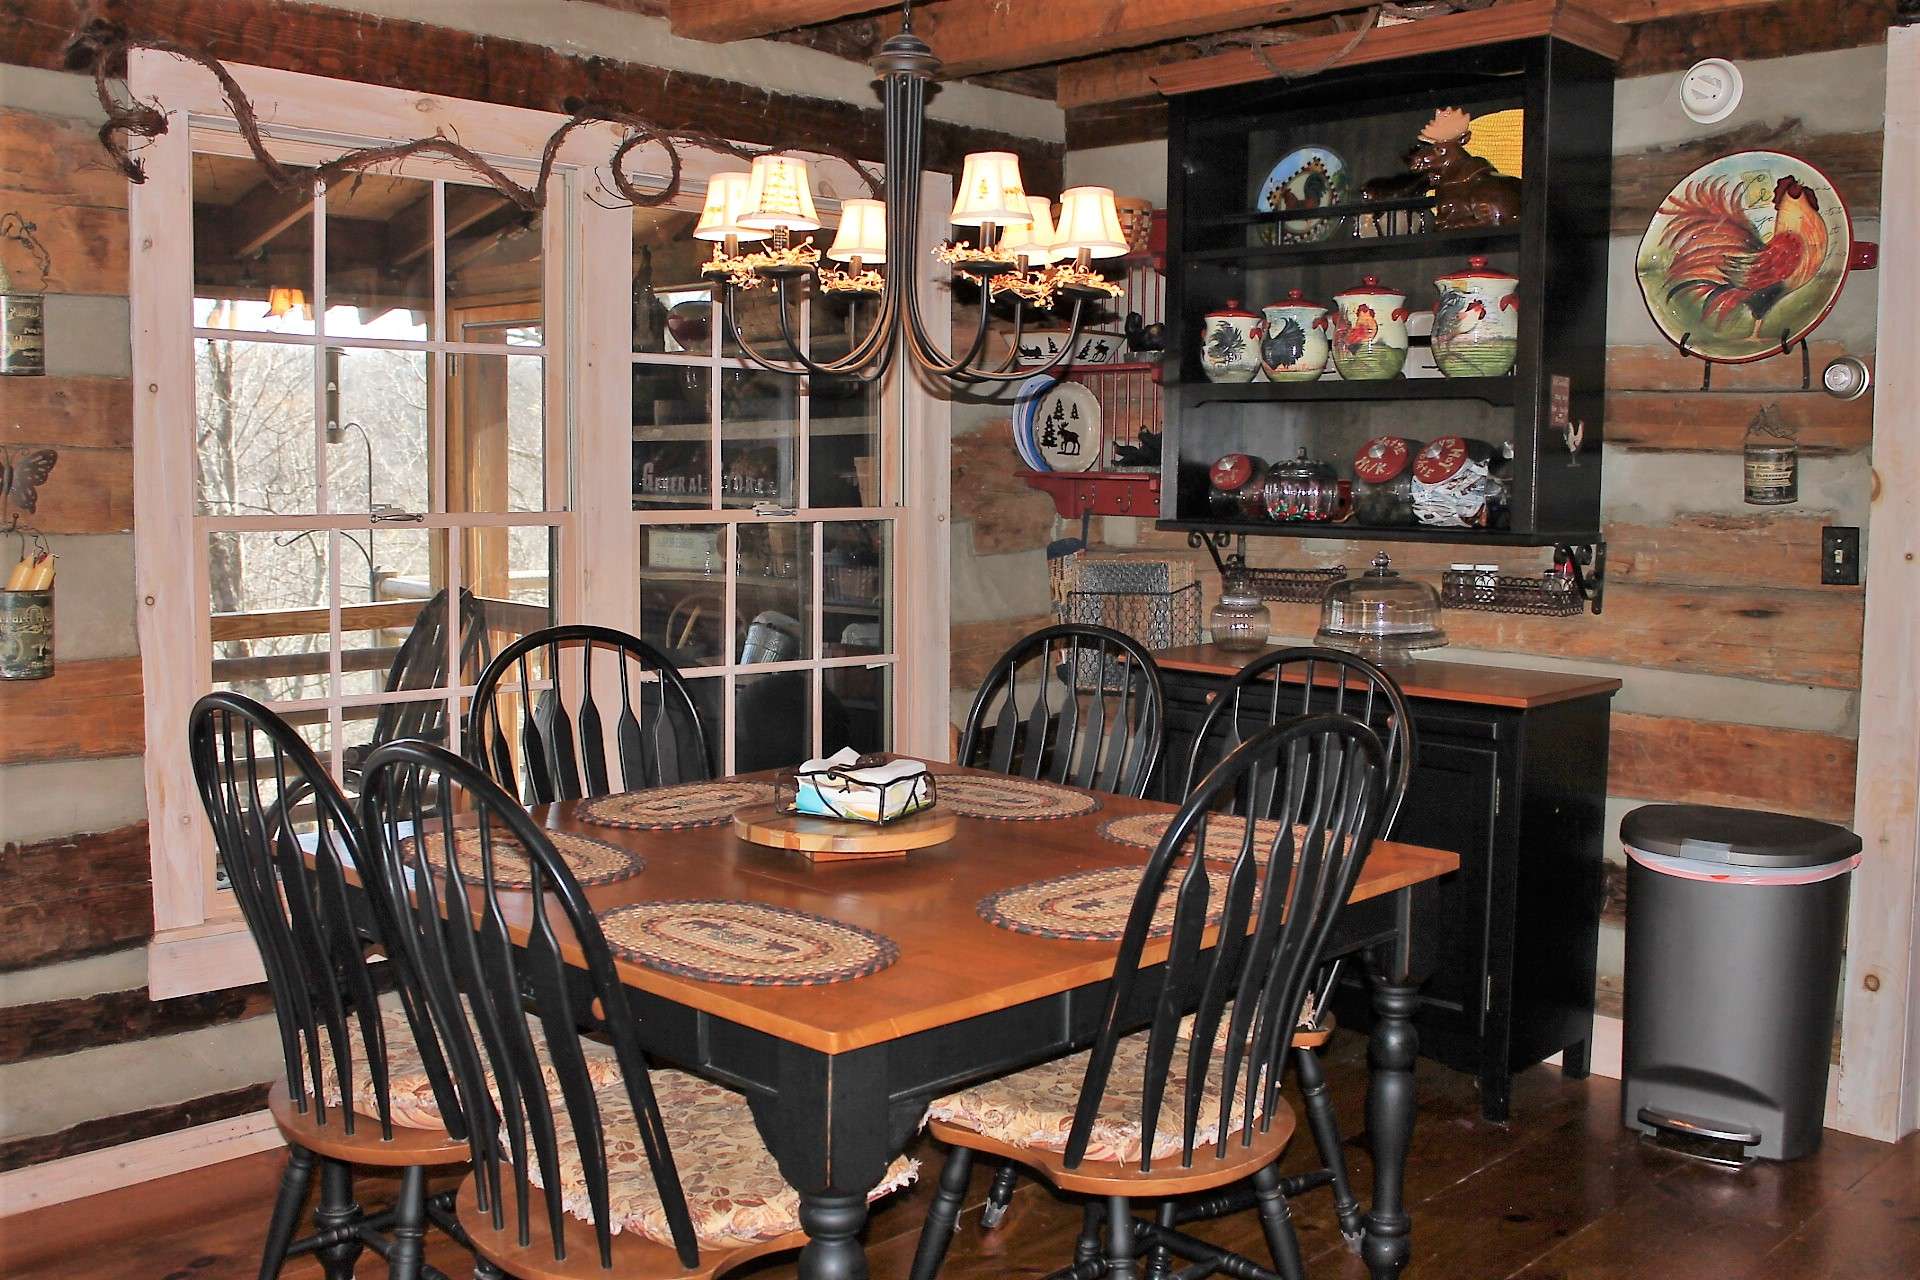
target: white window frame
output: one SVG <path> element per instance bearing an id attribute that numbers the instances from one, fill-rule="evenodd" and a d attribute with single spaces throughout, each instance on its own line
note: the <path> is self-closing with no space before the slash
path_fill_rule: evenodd
<path id="1" fill-rule="evenodd" d="M 168 127 L 139 150 L 148 179 L 129 188 L 134 402 L 136 609 L 145 678 L 146 782 L 156 918 L 148 950 L 150 995 L 156 999 L 259 981 L 263 971 L 243 924 L 212 887 L 212 843 L 186 754 L 186 726 L 193 701 L 211 687 L 204 556 L 196 555 L 193 330 L 184 321 L 194 292 L 192 256 L 181 230 L 190 227 L 193 128 L 231 127 L 231 111 L 204 69 L 163 53 L 139 49 L 129 57 L 128 86 L 141 101 L 158 104 Z M 546 294 L 550 403 L 564 406 L 548 422 L 571 443 L 571 504 L 558 521 L 565 547 L 550 597 L 560 619 L 632 628 L 639 608 L 637 517 L 631 502 L 631 211 L 604 187 L 606 163 L 621 137 L 614 127 L 595 125 L 573 131 L 558 151 L 555 181 L 571 185 L 571 199 L 550 200 L 546 217 L 565 216 L 565 287 Z M 895 748 L 938 759 L 947 753 L 949 405 L 916 379 L 896 369 L 882 407 L 902 462 L 884 467 L 895 526 L 893 565 Z M 463 139 L 489 156 L 521 162 L 538 157 L 563 116 L 236 64 L 229 68 L 274 137 L 338 146 L 442 134 Z M 695 187 L 739 160 L 690 148 L 683 151 L 683 180 Z M 629 154 L 626 171 L 637 179 L 668 172 L 665 154 L 651 145 Z M 857 178 L 838 160 L 815 158 L 823 184 L 854 191 Z M 925 207 L 942 211 L 950 197 L 949 179 L 932 174 L 924 187 Z M 925 278 L 920 284 L 930 314 L 944 314 L 945 297 Z M 551 398 L 555 378 L 564 379 L 565 396 Z"/>

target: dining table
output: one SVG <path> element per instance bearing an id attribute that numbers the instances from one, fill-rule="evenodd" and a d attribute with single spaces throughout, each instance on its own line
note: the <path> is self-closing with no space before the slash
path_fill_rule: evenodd
<path id="1" fill-rule="evenodd" d="M 957 810 L 951 839 L 895 857 L 826 861 L 744 840 L 727 814 L 689 823 L 623 824 L 608 799 L 556 802 L 530 811 L 544 828 L 626 851 L 634 869 L 582 879 L 585 894 L 614 945 L 616 967 L 643 1046 L 652 1059 L 720 1082 L 746 1095 L 761 1136 L 798 1197 L 807 1242 L 797 1264 L 803 1280 L 858 1280 L 869 1275 L 862 1237 L 871 1191 L 921 1128 L 930 1101 L 946 1093 L 1088 1047 L 1096 1036 L 1119 948 L 1117 937 L 1028 928 L 988 908 L 1007 891 L 1083 873 L 1144 867 L 1152 842 L 1121 836 L 1177 811 L 1166 803 L 1029 783 L 1042 803 L 987 817 L 942 796 L 936 804 Z M 1411 1229 L 1401 1185 L 1415 1114 L 1416 994 L 1430 960 L 1421 944 L 1437 881 L 1459 865 L 1454 853 L 1376 840 L 1325 952 L 1361 958 L 1372 987 L 1367 1121 L 1374 1175 L 1360 1252 L 1375 1280 L 1396 1276 L 1408 1261 Z M 729 927 L 704 917 L 722 911 L 766 911 L 838 924 L 865 952 L 842 974 L 815 975 L 801 983 L 635 955 L 617 943 L 635 923 L 672 933 L 675 918 L 697 918 L 723 943 Z M 968 777 L 1005 782 L 997 775 L 932 763 L 935 782 L 958 794 Z M 1147 1025 L 1154 982 L 1143 982 L 1138 1008 L 1122 1011 L 1127 1024 Z M 1164 964 L 1166 939 L 1149 939 L 1142 968 Z M 771 791 L 772 773 L 715 781 Z M 524 912 L 526 894 L 501 893 L 509 921 Z M 685 931 L 669 941 L 684 958 Z"/>

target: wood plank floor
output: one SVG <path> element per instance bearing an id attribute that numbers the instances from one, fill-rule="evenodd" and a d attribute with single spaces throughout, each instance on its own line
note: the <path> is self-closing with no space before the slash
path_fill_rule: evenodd
<path id="1" fill-rule="evenodd" d="M 1821 1280 L 1913 1280 L 1920 1275 L 1920 1134 L 1895 1147 L 1830 1132 L 1816 1157 L 1731 1172 L 1666 1153 L 1620 1128 L 1615 1081 L 1566 1081 L 1552 1068 L 1534 1068 L 1516 1079 L 1511 1125 L 1483 1122 L 1468 1078 L 1421 1063 L 1420 1116 L 1408 1178 L 1416 1255 L 1408 1280 Z M 282 1157 L 265 1154 L 0 1221 L 0 1275 L 48 1280 L 110 1276 L 133 1280 L 239 1280 L 252 1275 Z M 942 1280 L 1040 1276 L 1069 1259 L 1079 1212 L 1026 1181 L 1003 1228 L 982 1234 L 975 1207 L 985 1198 L 982 1170 Z M 921 1185 L 875 1211 L 869 1245 L 875 1280 L 905 1277 L 940 1155 L 928 1147 Z M 1364 1042 L 1343 1032 L 1331 1050 L 1329 1066 L 1356 1176 L 1364 1187 L 1370 1175 L 1363 1128 Z M 1310 1276 L 1364 1280 L 1365 1269 L 1342 1247 L 1323 1191 L 1295 1203 Z M 1261 1257 L 1257 1224 L 1247 1215 L 1201 1229 L 1210 1238 Z M 768 1260 L 732 1274 L 742 1280 L 785 1280 L 795 1274 L 791 1257 Z M 471 1268 L 457 1247 L 435 1237 L 429 1259 L 455 1277 Z M 384 1204 L 392 1184 L 368 1179 L 361 1198 L 370 1208 Z M 306 1259 L 287 1267 L 287 1280 L 318 1280 L 318 1266 Z M 1306 1166 L 1312 1144 L 1302 1133 L 1292 1163 Z M 360 1274 L 380 1276 L 379 1261 L 368 1256 Z"/>

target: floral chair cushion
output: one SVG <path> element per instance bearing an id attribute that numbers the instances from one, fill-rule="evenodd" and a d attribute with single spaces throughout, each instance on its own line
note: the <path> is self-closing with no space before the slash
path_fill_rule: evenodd
<path id="1" fill-rule="evenodd" d="M 1064 1151 L 1090 1058 L 1090 1051 L 1065 1057 L 943 1097 L 932 1105 L 929 1116 L 1017 1148 Z M 1140 1121 L 1147 1067 L 1148 1035 L 1144 1032 L 1119 1040 L 1098 1117 L 1093 1122 L 1085 1159 L 1097 1162 L 1139 1163 L 1143 1143 Z M 1180 1112 L 1186 1086 L 1187 1054 L 1177 1046 L 1166 1079 L 1164 1101 L 1152 1143 L 1153 1160 L 1176 1157 L 1183 1147 Z M 1195 1150 L 1218 1140 L 1221 1109 L 1219 1044 L 1217 1039 L 1195 1134 Z M 1242 1087 L 1233 1100 L 1229 1130 L 1243 1122 Z"/>
<path id="2" fill-rule="evenodd" d="M 768 1240 L 800 1230 L 799 1199 L 760 1138 L 746 1096 L 724 1086 L 680 1071 L 657 1069 L 650 1075 L 698 1240 L 703 1245 Z M 618 1077 L 596 1092 L 607 1156 L 611 1231 L 631 1231 L 662 1244 L 672 1244 L 671 1230 L 653 1178 L 630 1095 Z M 590 1223 L 592 1215 L 580 1150 L 564 1110 L 556 1110 L 562 1199 L 567 1212 Z M 870 1201 L 910 1184 L 917 1178 L 918 1161 L 897 1158 L 868 1197 Z M 537 1164 L 532 1176 L 541 1185 Z"/>
<path id="3" fill-rule="evenodd" d="M 444 1126 L 425 1064 L 403 1010 L 383 1005 L 381 1019 L 387 1051 L 390 1108 L 394 1125 L 436 1131 Z M 375 1086 L 368 1067 L 357 1020 L 349 1018 L 348 1027 L 352 1059 L 353 1109 L 361 1115 L 378 1116 Z M 580 1041 L 588 1076 L 596 1089 L 620 1075 L 612 1047 L 582 1037 Z M 528 1031 L 537 1049 L 549 1093 L 558 1090 L 558 1076 L 544 1047 L 543 1029 L 535 1016 L 528 1015 Z M 334 1075 L 331 1051 L 323 1046 L 326 1077 L 325 1102 L 330 1106 L 339 1106 L 340 1090 Z"/>

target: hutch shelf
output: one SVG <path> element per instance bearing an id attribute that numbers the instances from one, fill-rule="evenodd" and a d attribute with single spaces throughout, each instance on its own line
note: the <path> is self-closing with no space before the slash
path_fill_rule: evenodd
<path id="1" fill-rule="evenodd" d="M 1272 80 L 1175 95 L 1170 101 L 1165 427 L 1160 507 L 1161 527 L 1213 537 L 1251 535 L 1565 548 L 1592 572 L 1604 564 L 1599 531 L 1613 72 L 1608 57 L 1552 33 L 1343 68 L 1292 81 Z M 1438 303 L 1434 279 L 1462 269 L 1471 255 L 1517 277 L 1519 329 L 1515 366 L 1508 376 L 1440 377 L 1415 342 L 1405 375 L 1382 381 L 1209 382 L 1200 355 L 1207 314 L 1234 301 L 1253 313 L 1295 289 L 1324 305 L 1368 275 L 1405 294 L 1414 317 Z M 1270 464 L 1306 454 L 1351 481 L 1354 456 L 1375 436 L 1469 437 L 1509 453 L 1510 507 L 1503 528 L 1280 523 L 1221 514 L 1210 501 L 1208 470 L 1221 455 L 1243 452 Z M 1403 156 L 1441 108 L 1462 108 L 1475 119 L 1519 113 L 1521 208 L 1517 224 L 1433 230 L 1419 194 L 1369 206 L 1358 203 L 1361 183 L 1404 172 Z M 1278 161 L 1306 146 L 1343 161 L 1349 194 L 1309 213 L 1257 209 Z M 1394 211 L 1372 239 L 1358 234 L 1379 210 Z"/>

